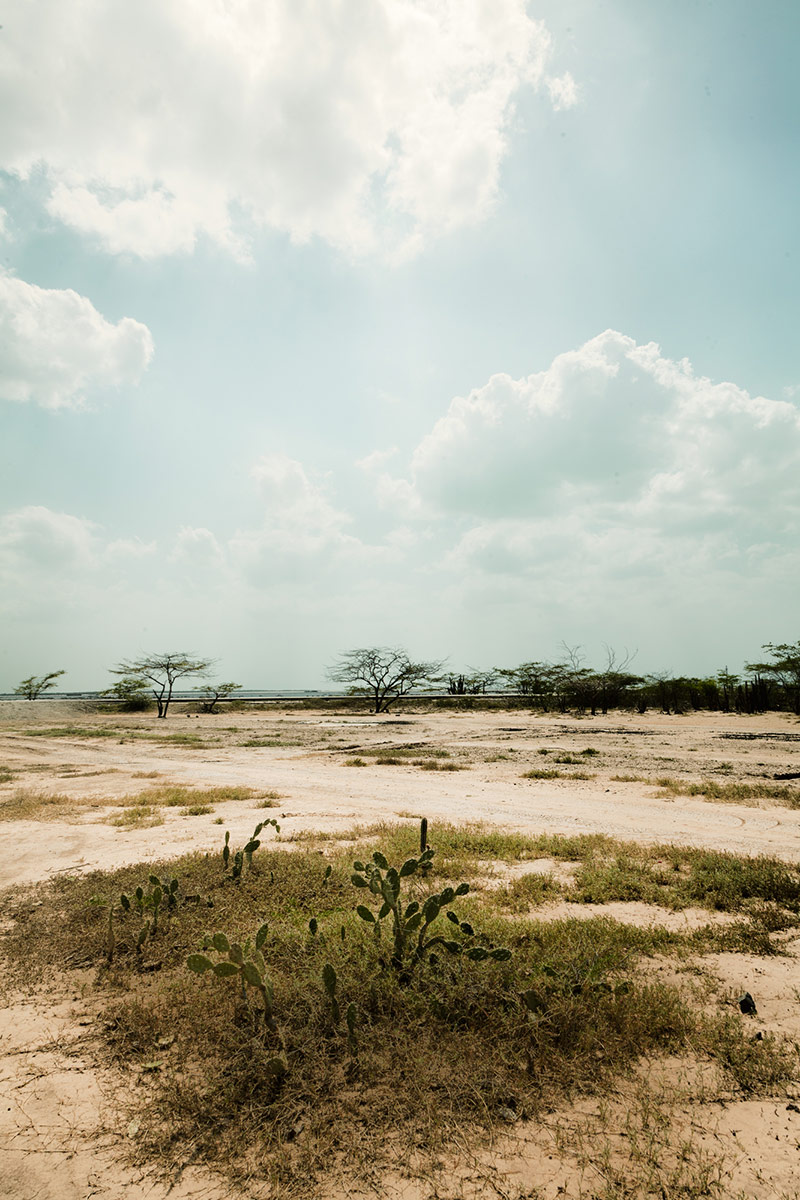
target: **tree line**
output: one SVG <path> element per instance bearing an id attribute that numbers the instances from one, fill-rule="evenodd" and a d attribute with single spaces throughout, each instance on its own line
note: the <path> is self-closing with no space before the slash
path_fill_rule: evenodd
<path id="1" fill-rule="evenodd" d="M 563 645 L 558 661 L 528 661 L 517 666 L 455 672 L 446 669 L 446 660 L 415 660 L 401 647 L 366 647 L 345 652 L 328 670 L 330 680 L 347 685 L 348 694 L 367 698 L 374 713 L 388 712 L 391 706 L 410 694 L 443 692 L 452 697 L 501 696 L 547 711 L 606 713 L 611 709 L 626 708 L 643 713 L 650 709 L 677 714 L 695 710 L 752 713 L 783 709 L 800 715 L 800 640 L 796 643 L 765 643 L 763 661 L 747 663 L 739 676 L 724 668 L 709 677 L 676 676 L 668 672 L 637 674 L 631 667 L 636 654 L 606 647 L 603 666 L 590 667 L 581 646 Z M 168 652 L 124 660 L 109 670 L 119 679 L 102 693 L 129 710 L 146 708 L 155 700 L 158 718 L 166 718 L 177 682 L 190 677 L 205 681 L 198 697 L 206 712 L 215 712 L 218 701 L 232 698 L 241 687 L 239 683 L 214 681 L 209 678 L 214 662 L 185 652 Z M 14 694 L 33 701 L 55 687 L 63 669 L 43 676 L 30 676 L 15 687 Z"/>

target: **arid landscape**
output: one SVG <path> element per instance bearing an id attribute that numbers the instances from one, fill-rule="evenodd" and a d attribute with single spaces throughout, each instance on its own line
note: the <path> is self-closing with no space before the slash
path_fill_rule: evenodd
<path id="1" fill-rule="evenodd" d="M 800 1197 L 800 935 L 800 779 L 800 743 L 800 721 L 791 715 L 615 713 L 594 717 L 515 711 L 397 710 L 385 715 L 303 708 L 194 714 L 176 706 L 164 722 L 151 715 L 89 712 L 63 702 L 5 703 L 0 712 L 0 885 L 3 889 L 4 1007 L 1 1028 L 3 1193 L 14 1200 L 302 1195 L 410 1200 L 467 1198 L 776 1197 Z M 326 912 L 323 887 L 338 887 L 335 920 L 359 898 L 347 875 L 348 860 L 413 846 L 423 816 L 438 856 L 432 886 L 470 881 L 463 960 L 480 919 L 520 963 L 531 938 L 552 956 L 549 927 L 572 944 L 613 946 L 618 957 L 595 987 L 614 1000 L 656 985 L 672 996 L 671 1034 L 612 1052 L 612 1038 L 586 1048 L 579 1071 L 542 1082 L 528 1057 L 527 1083 L 513 1084 L 508 1050 L 495 1047 L 507 1078 L 501 1094 L 484 1074 L 485 1109 L 459 1097 L 440 1129 L 433 1120 L 420 1071 L 408 1071 L 418 1115 L 383 1105 L 366 1017 L 352 1036 L 339 1099 L 352 1133 L 326 1143 L 305 1082 L 270 1144 L 236 1143 L 236 1163 L 186 1137 L 187 1117 L 156 1101 L 189 1080 L 194 1066 L 179 1056 L 181 1017 L 153 1020 L 147 1052 L 109 1035 L 121 1008 L 152 1003 L 197 944 L 160 945 L 152 934 L 135 954 L 120 911 L 113 965 L 104 938 L 109 893 L 134 886 L 129 868 L 181 859 L 175 877 L 219 870 L 226 830 L 232 847 L 245 846 L 255 825 L 268 819 L 249 877 L 227 886 L 238 901 L 284 861 L 311 863 L 321 880 L 316 910 L 284 899 L 269 922 L 304 931 L 311 911 Z M 554 1027 L 555 996 L 537 990 L 534 958 L 525 1019 Z M 209 1120 L 207 1138 L 235 1146 L 219 1110 Z M 431 1021 L 471 1037 L 436 998 Z M 697 1014 L 699 1024 L 677 1030 L 678 1013 Z M 153 1135 L 153 1111 L 159 1111 L 163 1134 Z M 586 997 L 588 975 L 570 990 Z"/>

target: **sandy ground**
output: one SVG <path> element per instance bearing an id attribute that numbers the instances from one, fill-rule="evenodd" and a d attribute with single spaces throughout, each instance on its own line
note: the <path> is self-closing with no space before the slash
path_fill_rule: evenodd
<path id="1" fill-rule="evenodd" d="M 615 775 L 750 783 L 800 769 L 800 722 L 789 716 L 619 714 L 581 718 L 513 713 L 391 714 L 389 718 L 300 711 L 188 715 L 177 708 L 164 723 L 151 716 L 86 715 L 57 702 L 0 703 L 0 765 L 10 777 L 0 787 L 0 804 L 18 794 L 57 793 L 75 802 L 66 820 L 0 821 L 0 888 L 34 882 L 61 872 L 73 873 L 221 846 L 223 826 L 239 842 L 265 814 L 279 818 L 282 840 L 301 830 L 345 830 L 356 824 L 427 816 L 434 833 L 436 821 L 483 821 L 529 832 L 600 833 L 642 842 L 668 842 L 797 860 L 800 855 L 800 812 L 767 800 L 750 805 L 713 803 L 698 797 L 663 798 L 650 782 L 613 780 Z M 88 980 L 64 976 L 48 994 L 10 995 L 0 1022 L 0 1193 L 11 1200 L 82 1200 L 89 1197 L 208 1200 L 232 1193 L 194 1170 L 167 1182 L 125 1165 L 125 1145 L 133 1137 L 119 1102 L 119 1080 L 91 1065 L 92 998 Z M 573 1145 L 590 1142 L 597 1113 L 588 1104 L 512 1134 L 479 1160 L 465 1152 L 438 1187 L 409 1175 L 381 1179 L 382 1193 L 400 1200 L 489 1196 L 592 1197 L 603 1182 L 590 1155 L 582 1161 Z M 713 1104 L 675 1108 L 674 1135 L 725 1161 L 723 1196 L 800 1197 L 800 1085 L 768 1101 L 748 1101 L 722 1096 Z M 705 962 L 723 993 L 751 990 L 760 1006 L 754 1029 L 800 1037 L 800 985 L 795 942 L 790 956 L 772 959 L 723 954 Z M 203 788 L 235 784 L 278 793 L 277 807 L 266 814 L 249 801 L 218 804 L 210 815 L 185 816 L 177 809 L 162 809 L 164 824 L 151 829 L 118 829 L 106 822 L 121 798 L 167 782 Z M 417 743 L 421 759 L 432 749 L 445 750 L 459 771 L 427 771 L 409 764 L 377 766 L 374 756 Z M 692 923 L 704 914 L 662 914 L 643 905 L 619 905 L 611 915 L 640 924 L 653 920 Z M 521 778 L 530 768 L 590 773 L 594 778 L 536 780 Z M 110 737 L 34 736 L 46 728 L 106 729 Z M 620 1110 L 620 1162 L 632 1101 L 624 1092 L 609 1102 Z M 330 1197 L 376 1194 L 331 1183 Z M 144 740 L 191 735 L 199 746 Z M 564 1122 L 571 1128 L 572 1151 L 563 1149 Z M 575 757 L 579 762 L 557 765 L 557 757 Z"/>

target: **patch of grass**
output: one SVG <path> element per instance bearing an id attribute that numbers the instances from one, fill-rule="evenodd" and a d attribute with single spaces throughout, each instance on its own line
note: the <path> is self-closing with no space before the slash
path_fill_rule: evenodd
<path id="1" fill-rule="evenodd" d="M 109 727 L 97 727 L 70 725 L 55 727 L 38 727 L 28 728 L 21 731 L 22 736 L 29 737 L 64 738 L 118 738 L 122 730 Z"/>
<path id="2" fill-rule="evenodd" d="M 0 766 L 0 784 L 10 783 L 15 778 L 15 773 L 8 767 L 4 766 Z"/>
<path id="3" fill-rule="evenodd" d="M 731 1014 L 723 1014 L 716 1019 L 705 1022 L 698 1032 L 698 1041 L 701 1048 L 716 1061 L 734 1087 L 746 1096 L 767 1095 L 791 1079 L 796 1078 L 799 1064 L 797 1048 L 768 1033 L 756 1042 L 743 1031 L 741 1020 Z"/>
<path id="4" fill-rule="evenodd" d="M 355 1167 L 379 1171 L 410 1144 L 423 1161 L 437 1157 L 452 1138 L 477 1140 L 513 1115 L 529 1119 L 571 1096 L 602 1092 L 645 1055 L 698 1052 L 716 1061 L 728 1082 L 744 1095 L 766 1094 L 797 1074 L 797 1052 L 772 1037 L 751 1043 L 752 1026 L 732 1013 L 706 1019 L 674 986 L 651 982 L 638 960 L 689 945 L 693 936 L 625 925 L 606 918 L 538 922 L 513 916 L 559 890 L 553 877 L 529 875 L 508 885 L 504 896 L 491 891 L 452 902 L 487 939 L 514 951 L 508 963 L 470 963 L 462 956 L 424 962 L 404 979 L 389 967 L 387 949 L 353 913 L 361 894 L 350 883 L 353 860 L 378 845 L 394 863 L 418 849 L 418 826 L 380 824 L 341 834 L 361 839 L 359 848 L 327 855 L 262 848 L 239 886 L 223 876 L 220 855 L 191 854 L 174 861 L 64 878 L 19 893 L 7 910 L 14 922 L 2 940 L 11 975 L 31 982 L 66 966 L 103 966 L 106 912 L 91 899 L 129 894 L 151 873 L 180 879 L 180 896 L 201 895 L 202 904 L 182 902 L 137 955 L 134 944 L 140 920 L 119 911 L 114 968 L 97 976 L 112 985 L 100 1022 L 108 1055 L 128 1070 L 160 1062 L 156 1080 L 135 1089 L 140 1148 L 166 1164 L 185 1162 L 188 1155 L 241 1178 L 257 1169 L 277 1200 L 311 1196 L 320 1174 L 344 1146 Z M 546 855 L 597 866 L 612 859 L 635 875 L 634 866 L 700 886 L 701 870 L 727 866 L 693 849 L 626 847 L 600 835 L 528 837 L 478 826 L 433 828 L 436 873 L 458 879 L 466 862 L 514 861 Z M 224 929 L 230 938 L 245 939 L 262 920 L 269 924 L 263 950 L 274 993 L 277 1034 L 256 1018 L 229 980 L 192 976 L 185 968 L 186 953 L 201 947 L 205 931 Z M 353 1003 L 355 1043 L 334 1011 L 321 979 L 326 963 L 334 968 L 341 1012 Z M 768 932 L 785 924 L 786 916 L 772 899 L 747 913 Z M 661 1188 L 673 1168 L 664 1158 L 666 1141 L 657 1148 L 660 1196 L 685 1200 L 704 1192 Z M 750 890 L 781 891 L 781 881 L 765 860 L 750 873 Z M 289 1069 L 276 1076 L 276 1055 Z M 144 982 L 139 971 L 161 967 Z M 608 1188 L 605 1200 L 627 1194 Z"/>
<path id="5" fill-rule="evenodd" d="M 139 804 L 125 809 L 121 812 L 108 818 L 108 823 L 118 828 L 126 829 L 139 828 L 150 828 L 163 824 L 163 818 L 157 810 L 151 806 Z"/>
<path id="6" fill-rule="evenodd" d="M 490 899 L 502 909 L 506 909 L 514 913 L 524 913 L 547 902 L 560 898 L 562 892 L 562 888 L 552 874 L 541 874 L 532 872 L 510 882 L 503 888 L 491 890 Z"/>
<path id="7" fill-rule="evenodd" d="M 145 805 L 171 807 L 181 807 L 193 804 L 213 804 L 233 801 L 244 802 L 260 794 L 253 788 L 242 786 L 221 786 L 205 788 L 197 788 L 181 785 L 163 785 L 158 787 L 148 789 L 136 794 L 115 799 L 114 803 L 127 806 L 138 806 Z"/>
<path id="8" fill-rule="evenodd" d="M 131 777 L 139 779 L 154 779 L 162 777 L 162 772 L 156 771 L 149 771 L 145 772 L 134 772 Z"/>
<path id="9" fill-rule="evenodd" d="M 596 749 L 591 747 L 587 747 L 580 752 L 582 756 L 596 756 L 600 755 L 600 751 Z"/>
<path id="10" fill-rule="evenodd" d="M 617 774 L 610 777 L 611 781 L 616 782 L 641 782 L 648 783 L 649 781 L 648 777 L 640 775 L 628 774 Z"/>
<path id="11" fill-rule="evenodd" d="M 214 810 L 210 805 L 200 804 L 194 804 L 181 809 L 181 816 L 192 816 L 205 815 L 213 812 Z"/>
<path id="12" fill-rule="evenodd" d="M 250 738 L 239 743 L 240 746 L 248 748 L 264 748 L 286 746 L 290 744 L 279 738 Z"/>
<path id="13" fill-rule="evenodd" d="M 135 1091 L 140 1148 L 175 1163 L 191 1153 L 226 1170 L 244 1159 L 257 1162 L 278 1195 L 310 1195 L 315 1176 L 339 1144 L 375 1167 L 391 1158 L 393 1146 L 413 1141 L 416 1153 L 438 1154 L 452 1137 L 479 1136 L 505 1120 L 507 1111 L 529 1118 L 561 1096 L 603 1088 L 642 1054 L 680 1048 L 694 1032 L 697 1020 L 674 989 L 639 977 L 635 961 L 653 946 L 653 935 L 603 920 L 542 923 L 510 920 L 474 901 L 485 936 L 513 948 L 513 958 L 505 963 L 471 963 L 463 957 L 421 963 L 407 980 L 385 966 L 385 950 L 352 913 L 357 894 L 343 865 L 312 855 L 262 851 L 242 887 L 223 880 L 219 862 L 196 854 L 175 861 L 56 881 L 36 891 L 42 905 L 22 905 L 3 949 L 27 976 L 69 963 L 102 965 L 106 914 L 90 898 L 130 893 L 151 872 L 178 877 L 182 895 L 195 892 L 214 901 L 213 927 L 240 939 L 253 930 L 253 912 L 270 925 L 263 951 L 272 983 L 279 1036 L 252 1017 L 228 979 L 196 978 L 184 969 L 187 948 L 199 947 L 210 920 L 207 908 L 182 903 L 136 955 L 134 941 L 140 923 L 134 915 L 118 917 L 112 993 L 101 1019 L 109 1054 L 131 1070 L 160 1060 L 158 1080 Z M 354 1004 L 355 1049 L 333 1012 L 321 980 L 325 963 L 334 967 L 341 1004 Z M 157 961 L 162 969 L 142 988 L 139 969 Z M 289 1069 L 278 1078 L 268 1064 L 282 1054 Z M 318 920 L 313 935 L 307 927 L 311 914 Z"/>
<path id="14" fill-rule="evenodd" d="M 670 846 L 646 847 L 612 843 L 607 852 L 591 853 L 583 858 L 576 873 L 571 899 L 589 903 L 636 900 L 676 910 L 696 905 L 713 910 L 736 912 L 758 903 L 773 903 L 791 912 L 800 912 L 800 868 L 763 856 L 745 858 L 720 852 Z"/>
<path id="15" fill-rule="evenodd" d="M 559 779 L 590 780 L 595 775 L 584 772 L 565 772 L 555 769 L 532 769 L 521 774 L 521 778 L 541 780 L 548 779 Z M 580 760 L 563 758 L 565 759 L 556 759 L 557 762 L 579 762 Z"/>
<path id="16" fill-rule="evenodd" d="M 698 783 L 675 779 L 669 776 L 648 781 L 661 788 L 663 794 L 697 796 L 724 803 L 747 803 L 752 800 L 763 799 L 772 799 L 790 808 L 800 808 L 800 788 L 766 782 L 760 783 L 718 783 L 712 780 L 706 780 Z"/>
<path id="17" fill-rule="evenodd" d="M 345 760 L 345 765 L 351 767 L 366 767 L 368 764 L 364 758 L 358 756 Z"/>
<path id="18" fill-rule="evenodd" d="M 412 759 L 413 765 L 428 771 L 458 771 L 466 769 L 466 764 L 462 764 L 451 761 L 444 761 L 434 758 Z"/>
<path id="19" fill-rule="evenodd" d="M 39 792 L 32 789 L 19 788 L 0 802 L 0 821 L 31 820 L 61 820 L 75 813 L 81 806 L 81 802 L 64 794 Z"/>

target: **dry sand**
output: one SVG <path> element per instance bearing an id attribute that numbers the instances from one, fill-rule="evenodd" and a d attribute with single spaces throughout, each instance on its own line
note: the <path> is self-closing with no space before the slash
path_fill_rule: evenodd
<path id="1" fill-rule="evenodd" d="M 601 833 L 645 843 L 668 842 L 796 860 L 800 857 L 800 811 L 766 800 L 751 804 L 719 804 L 697 797 L 662 797 L 651 783 L 614 781 L 615 774 L 750 783 L 800 769 L 800 722 L 789 716 L 619 714 L 581 718 L 521 713 L 401 713 L 378 717 L 290 710 L 194 716 L 176 708 L 165 723 L 150 716 L 87 715 L 56 702 L 0 704 L 0 764 L 13 774 L 0 788 L 0 806 L 19 790 L 63 795 L 76 803 L 67 820 L 0 821 L 0 889 L 33 882 L 64 872 L 75 873 L 221 845 L 220 817 L 236 843 L 265 815 L 279 817 L 282 838 L 302 830 L 345 830 L 356 824 L 427 816 L 434 831 L 437 821 L 483 821 L 533 833 Z M 193 1168 L 168 1182 L 125 1165 L 124 1147 L 132 1135 L 120 1099 L 120 1079 L 91 1065 L 93 998 L 88 979 L 64 976 L 50 992 L 10 997 L 0 1023 L 0 1148 L 3 1154 L 1 1194 L 9 1200 L 83 1200 L 87 1197 L 210 1200 L 233 1193 Z M 473 1157 L 465 1146 L 436 1184 L 407 1175 L 381 1179 L 382 1194 L 404 1200 L 482 1196 L 592 1197 L 602 1188 L 596 1164 L 575 1149 L 592 1141 L 597 1105 L 559 1112 L 542 1125 L 516 1129 L 488 1154 Z M 724 1158 L 724 1196 L 800 1197 L 800 1084 L 766 1102 L 722 1097 L 714 1104 L 680 1105 L 673 1115 L 673 1135 Z M 747 988 L 758 997 L 757 1029 L 800 1037 L 796 940 L 787 957 L 768 959 L 724 954 L 703 960 L 723 995 Z M 213 814 L 185 817 L 176 809 L 163 809 L 164 824 L 151 829 L 117 829 L 106 822 L 120 798 L 165 783 L 205 787 L 236 784 L 279 793 L 278 807 L 266 814 L 247 801 L 217 804 Z M 377 766 L 373 756 L 418 743 L 420 759 L 431 749 L 446 750 L 459 771 L 429 771 L 410 765 Z M 701 918 L 702 914 L 664 914 L 641 905 L 603 908 L 605 912 L 636 923 L 671 920 L 677 928 Z M 624 1087 L 603 1113 L 620 1109 L 614 1154 L 623 1165 L 630 1138 L 622 1120 L 633 1101 Z M 69 726 L 106 728 L 112 737 L 31 736 L 31 730 Z M 537 780 L 521 778 L 530 768 L 592 773 L 594 778 Z M 135 735 L 195 735 L 200 747 L 127 739 Z M 377 1194 L 332 1181 L 327 1196 Z M 571 1129 L 571 1148 L 564 1147 L 563 1129 Z M 560 765 L 554 760 L 568 755 L 580 762 Z"/>

